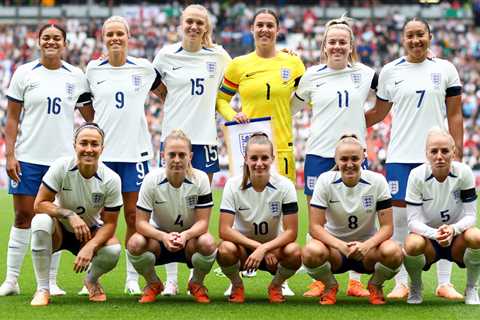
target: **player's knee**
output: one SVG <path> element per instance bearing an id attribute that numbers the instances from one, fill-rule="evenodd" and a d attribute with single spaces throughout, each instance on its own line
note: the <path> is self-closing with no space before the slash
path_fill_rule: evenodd
<path id="1" fill-rule="evenodd" d="M 147 244 L 147 242 L 146 238 L 141 235 L 137 233 L 135 233 L 135 234 L 131 236 L 127 244 L 127 250 L 133 255 L 139 255 L 143 253 Z"/>
<path id="2" fill-rule="evenodd" d="M 218 247 L 217 255 L 217 259 L 219 263 L 220 264 L 228 262 L 231 264 L 235 263 L 230 261 L 234 260 L 236 261 L 238 260 L 237 253 L 237 247 L 234 243 L 227 241 L 223 241 Z"/>
<path id="3" fill-rule="evenodd" d="M 480 231 L 477 227 L 473 227 L 466 230 L 465 231 L 463 235 L 465 239 L 467 246 L 467 247 L 471 248 L 476 249 L 480 248 Z"/>
<path id="4" fill-rule="evenodd" d="M 102 265 L 104 269 L 106 269 L 110 270 L 114 268 L 118 262 L 121 252 L 121 245 L 119 244 L 115 244 L 111 245 L 108 245 L 103 247 L 99 250 L 98 251 L 92 263 L 96 263 Z"/>
<path id="5" fill-rule="evenodd" d="M 53 229 L 53 219 L 47 214 L 36 214 L 33 218 L 31 224 L 32 233 L 36 231 L 44 231 L 50 234 L 51 236 Z"/>
<path id="6" fill-rule="evenodd" d="M 319 244 L 318 242 L 313 242 L 313 241 L 309 243 L 302 249 L 301 257 L 305 265 L 309 265 L 316 264 L 316 262 L 321 261 L 325 261 L 328 257 L 328 251 L 324 246 L 323 244 Z"/>
<path id="7" fill-rule="evenodd" d="M 197 248 L 198 246 L 198 252 L 203 255 L 211 255 L 217 248 L 215 241 L 213 237 L 210 233 L 208 233 L 201 235 L 198 239 Z"/>
<path id="8" fill-rule="evenodd" d="M 406 254 L 412 256 L 416 256 L 421 254 L 424 253 L 425 247 L 425 240 L 422 236 L 415 234 L 411 233 L 413 234 L 409 234 L 405 240 L 404 249 Z"/>
<path id="9" fill-rule="evenodd" d="M 400 246 L 393 241 L 391 240 L 386 240 L 380 247 L 382 259 L 389 264 L 399 265 L 402 263 L 403 259 L 403 254 Z"/>

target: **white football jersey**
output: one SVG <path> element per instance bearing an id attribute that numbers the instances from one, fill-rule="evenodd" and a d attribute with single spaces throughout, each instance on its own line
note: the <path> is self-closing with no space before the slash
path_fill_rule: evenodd
<path id="1" fill-rule="evenodd" d="M 151 138 L 148 128 L 145 113 L 145 101 L 156 80 L 157 74 L 151 63 L 145 59 L 129 57 L 123 66 L 115 67 L 109 64 L 108 60 L 93 60 L 88 64 L 86 72 L 93 98 L 93 104 L 95 111 L 95 120 L 105 132 L 105 146 L 102 156 L 102 161 L 115 162 L 138 162 L 148 160 L 153 157 Z"/>
<path id="2" fill-rule="evenodd" d="M 217 136 L 215 116 L 217 92 L 223 78 L 224 70 L 231 59 L 227 52 L 219 45 L 212 48 L 203 48 L 197 52 L 192 53 L 183 49 L 180 42 L 162 48 L 156 56 L 153 63 L 168 91 L 164 105 L 164 116 L 162 124 L 162 131 L 161 142 L 174 129 L 180 129 L 184 131 L 194 144 L 217 145 Z"/>
<path id="3" fill-rule="evenodd" d="M 241 190 L 242 176 L 233 177 L 228 180 L 224 188 L 220 210 L 224 214 L 234 214 L 234 219 L 233 228 L 249 238 L 264 243 L 270 241 L 278 236 L 283 231 L 282 224 L 283 215 L 294 214 L 298 213 L 297 196 L 294 184 L 287 178 L 272 172 L 269 182 L 262 192 L 258 192 L 254 190 L 250 183 L 245 190 Z"/>
<path id="4" fill-rule="evenodd" d="M 86 102 L 90 101 L 88 84 L 85 75 L 80 69 L 62 61 L 62 67 L 55 70 L 46 69 L 37 59 L 21 66 L 14 72 L 7 94 L 8 98 L 23 104 L 15 150 L 17 160 L 30 163 L 49 166 L 59 157 L 71 155 L 73 151 L 74 112 L 76 105 L 81 106 Z"/>
<path id="5" fill-rule="evenodd" d="M 103 225 L 101 218 L 102 211 L 119 211 L 123 203 L 121 192 L 121 184 L 120 177 L 100 161 L 98 167 L 96 174 L 92 177 L 88 179 L 84 178 L 80 173 L 77 166 L 75 157 L 64 157 L 55 161 L 44 176 L 42 182 L 47 188 L 56 193 L 56 198 L 55 202 L 61 207 L 74 211 L 82 218 L 89 227 Z M 66 219 L 59 219 L 68 231 L 73 232 L 73 230 Z"/>
<path id="6" fill-rule="evenodd" d="M 207 174 L 197 169 L 192 169 L 193 176 L 185 179 L 181 186 L 178 188 L 173 187 L 168 181 L 165 168 L 157 168 L 150 172 L 146 175 L 140 189 L 137 206 L 141 210 L 151 213 L 150 222 L 154 227 L 165 232 L 180 232 L 189 229 L 195 222 L 195 209 L 213 207 L 211 188 Z"/>
<path id="7" fill-rule="evenodd" d="M 386 64 L 380 73 L 377 98 L 393 103 L 392 125 L 386 163 L 425 163 L 425 149 L 427 133 L 433 127 L 448 129 L 445 122 L 446 114 L 446 105 L 445 100 L 447 96 L 461 95 L 461 85 L 458 73 L 453 64 L 448 61 L 440 59 L 427 59 L 421 63 L 410 63 L 403 57 Z"/>
<path id="8" fill-rule="evenodd" d="M 453 161 L 451 167 L 450 172 L 445 181 L 439 182 L 432 174 L 431 166 L 428 164 L 424 164 L 412 170 L 409 176 L 406 193 L 406 201 L 408 205 L 421 206 L 421 215 L 415 218 L 421 223 L 433 228 L 437 228 L 444 224 L 453 225 L 465 216 L 464 203 L 476 201 L 475 180 L 471 168 L 464 164 L 459 162 Z M 409 227 L 411 221 L 409 216 Z"/>
<path id="9" fill-rule="evenodd" d="M 310 205 L 319 208 L 326 209 L 326 223 L 324 227 L 328 232 L 337 238 L 346 241 L 365 241 L 374 235 L 377 230 L 376 225 L 376 217 L 378 211 L 391 207 L 391 196 L 388 188 L 388 184 L 384 176 L 378 173 L 367 170 L 362 170 L 360 181 L 353 187 L 348 187 L 342 182 L 340 171 L 329 171 L 320 175 L 316 183 Z"/>
<path id="10" fill-rule="evenodd" d="M 324 65 L 311 66 L 302 77 L 295 93 L 296 97 L 312 106 L 311 133 L 307 141 L 306 153 L 327 158 L 333 158 L 336 144 L 341 136 L 346 133 L 355 133 L 359 138 L 361 144 L 365 147 L 366 124 L 364 114 L 364 105 L 370 91 L 375 74 L 374 70 L 362 64 L 358 63 L 341 70 L 333 70 Z M 376 83 L 373 83 L 374 89 L 376 89 Z"/>

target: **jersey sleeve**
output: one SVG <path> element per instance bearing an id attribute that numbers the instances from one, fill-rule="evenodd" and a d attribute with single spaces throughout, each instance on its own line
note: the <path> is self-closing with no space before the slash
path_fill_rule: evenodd
<path id="1" fill-rule="evenodd" d="M 57 160 L 53 163 L 45 174 L 42 179 L 42 184 L 48 188 L 51 192 L 57 193 L 61 190 L 64 176 L 65 176 L 65 159 L 62 158 Z"/>
<path id="2" fill-rule="evenodd" d="M 80 94 L 78 100 L 77 98 L 76 106 L 78 107 L 82 107 L 86 105 L 91 102 L 91 96 L 89 84 L 86 75 L 80 70 L 78 75 L 79 79 L 78 81 L 79 85 L 79 92 Z"/>
<path id="3" fill-rule="evenodd" d="M 121 189 L 121 181 L 119 176 L 115 174 L 109 179 L 106 188 L 104 208 L 105 211 L 119 211 L 123 204 Z"/>
<path id="4" fill-rule="evenodd" d="M 447 97 L 460 95 L 462 91 L 462 88 L 458 72 L 453 64 L 448 61 L 446 61 L 446 95 Z"/>
<path id="5" fill-rule="evenodd" d="M 377 98 L 384 101 L 391 101 L 391 97 L 390 93 L 388 89 L 389 74 L 389 70 L 388 66 L 385 66 L 381 71 L 378 78 L 377 94 Z"/>
<path id="6" fill-rule="evenodd" d="M 305 67 L 302 61 L 298 56 L 294 56 L 293 59 L 295 59 L 294 76 L 295 81 L 294 86 L 296 88 L 297 88 L 301 79 L 305 72 Z"/>
<path id="7" fill-rule="evenodd" d="M 326 173 L 320 175 L 315 184 L 313 194 L 310 203 L 311 206 L 316 207 L 322 209 L 326 209 L 328 206 L 327 192 L 328 188 L 328 184 L 327 180 L 328 174 L 330 172 L 324 172 Z"/>
<path id="8" fill-rule="evenodd" d="M 477 197 L 475 186 L 475 178 L 471 168 L 464 164 L 462 164 L 462 183 L 460 193 L 460 198 L 463 203 L 475 201 Z"/>
<path id="9" fill-rule="evenodd" d="M 153 66 L 159 73 L 163 78 L 164 72 L 164 67 L 165 67 L 163 62 L 164 60 L 163 56 L 163 52 L 161 49 L 156 55 L 153 61 Z"/>
<path id="10" fill-rule="evenodd" d="M 24 100 L 25 86 L 26 68 L 19 67 L 14 73 L 11 80 L 10 84 L 7 90 L 7 94 L 6 94 L 8 99 L 18 102 L 23 102 Z"/>
<path id="11" fill-rule="evenodd" d="M 299 82 L 298 86 L 294 94 L 294 97 L 300 100 L 305 103 L 310 103 L 311 101 L 312 83 L 313 85 L 311 78 L 311 71 L 307 71 L 302 77 Z"/>
<path id="12" fill-rule="evenodd" d="M 201 174 L 199 178 L 199 189 L 198 198 L 196 206 L 196 208 L 204 208 L 213 207 L 213 201 L 211 189 L 209 180 L 207 175 L 203 172 L 201 172 Z"/>
<path id="13" fill-rule="evenodd" d="M 234 215 L 236 213 L 236 209 L 234 195 L 233 184 L 229 181 L 227 181 L 223 192 L 222 199 L 220 207 L 220 211 L 223 212 L 229 213 Z M 238 189 L 237 192 L 239 191 Z"/>
<path id="14" fill-rule="evenodd" d="M 282 208 L 282 212 L 284 215 L 293 214 L 297 214 L 298 212 L 298 203 L 296 190 L 294 185 L 291 181 L 287 180 L 286 183 L 287 181 L 285 188 L 285 193 L 283 199 Z"/>
<path id="15" fill-rule="evenodd" d="M 422 196 L 423 197 L 420 184 L 421 184 L 421 179 L 417 178 L 417 173 L 418 171 L 414 169 L 410 173 L 408 179 L 405 199 L 406 203 L 410 205 L 417 206 L 422 206 L 423 200 Z"/>
<path id="16" fill-rule="evenodd" d="M 137 202 L 137 208 L 150 213 L 153 211 L 153 207 L 154 201 L 153 194 L 152 190 L 155 185 L 154 180 L 154 176 L 151 172 L 146 175 L 140 189 Z"/>
<path id="17" fill-rule="evenodd" d="M 377 195 L 376 210 L 378 211 L 389 208 L 392 206 L 391 199 L 391 195 L 390 193 L 388 184 L 384 176 L 379 175 L 378 177 L 377 186 Z"/>

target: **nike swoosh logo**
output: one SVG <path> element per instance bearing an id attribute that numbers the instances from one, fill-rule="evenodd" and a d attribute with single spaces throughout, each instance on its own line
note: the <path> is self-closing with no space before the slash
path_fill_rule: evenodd
<path id="1" fill-rule="evenodd" d="M 251 208 L 242 208 L 240 207 L 239 210 L 241 211 L 248 210 Z"/>
<path id="2" fill-rule="evenodd" d="M 216 164 L 214 163 L 209 163 L 211 164 L 206 164 L 205 167 L 207 168 L 212 166 Z"/>
<path id="3" fill-rule="evenodd" d="M 422 199 L 423 202 L 424 200 L 424 202 L 433 200 L 433 198 L 428 198 L 430 199 Z"/>
<path id="4" fill-rule="evenodd" d="M 329 203 L 338 203 L 341 201 L 335 200 L 329 200 Z"/>
<path id="5" fill-rule="evenodd" d="M 177 70 L 181 68 L 183 68 L 183 66 L 179 66 L 181 67 L 172 67 L 173 72 L 174 71 Z"/>
<path id="6" fill-rule="evenodd" d="M 256 74 L 257 73 L 259 72 L 252 72 L 254 73 L 249 73 L 245 75 L 247 78 L 252 76 Z"/>
<path id="7" fill-rule="evenodd" d="M 162 204 L 166 202 L 167 201 L 155 201 L 155 204 Z"/>
<path id="8" fill-rule="evenodd" d="M 103 80 L 101 81 L 97 81 L 97 85 L 98 85 L 105 82 L 107 80 Z"/>
<path id="9" fill-rule="evenodd" d="M 64 191 L 72 191 L 72 189 L 70 188 L 65 188 L 65 187 L 61 189 Z"/>
<path id="10" fill-rule="evenodd" d="M 403 82 L 405 80 L 401 80 L 399 81 L 395 81 L 395 85 L 397 85 Z"/>
<path id="11" fill-rule="evenodd" d="M 323 82 L 316 85 L 317 88 L 322 86 L 327 83 L 325 82 Z"/>

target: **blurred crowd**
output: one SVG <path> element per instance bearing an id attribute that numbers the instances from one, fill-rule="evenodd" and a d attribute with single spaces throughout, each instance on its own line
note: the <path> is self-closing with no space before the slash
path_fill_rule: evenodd
<path id="1" fill-rule="evenodd" d="M 475 169 L 480 169 L 480 121 L 479 117 L 480 91 L 480 31 L 475 29 L 472 20 L 442 19 L 429 21 L 433 34 L 432 51 L 436 56 L 452 61 L 458 69 L 463 85 L 463 111 L 465 127 L 464 148 L 464 161 Z M 387 18 L 376 20 L 353 20 L 358 54 L 362 63 L 373 67 L 379 72 L 383 65 L 403 54 L 401 43 L 401 31 L 405 18 L 399 14 L 393 14 Z M 278 9 L 281 19 L 281 30 L 279 38 L 279 47 L 287 47 L 296 51 L 302 58 L 307 67 L 318 63 L 320 54 L 319 48 L 323 34 L 325 21 L 315 16 L 315 12 L 306 7 L 286 6 Z M 3 129 L 5 123 L 7 101 L 5 95 L 12 74 L 17 66 L 37 57 L 38 51 L 36 44 L 36 25 L 0 25 L 0 123 L 1 129 L 0 146 L 4 144 Z M 165 45 L 179 40 L 178 24 L 181 10 L 179 6 L 174 5 L 163 9 L 157 14 L 140 19 L 130 18 L 131 37 L 129 55 L 143 57 L 152 61 L 156 52 Z M 214 34 L 216 42 L 223 45 L 233 57 L 253 50 L 253 40 L 250 30 L 250 21 L 255 9 L 239 2 L 224 11 L 216 2 L 212 2 L 210 9 L 215 27 Z M 104 50 L 101 40 L 101 31 L 102 21 L 91 20 L 86 24 L 72 18 L 62 22 L 67 27 L 69 47 L 65 60 L 84 69 L 89 60 L 99 58 Z M 368 130 L 368 155 L 373 169 L 382 172 L 386 154 L 386 146 L 389 138 L 390 118 Z M 294 118 L 295 144 L 298 171 L 302 171 L 305 154 L 305 144 L 309 133 L 311 110 L 301 110 Z M 161 102 L 152 96 L 145 106 L 154 146 L 158 151 L 163 112 Z M 226 168 L 228 164 L 226 149 L 223 142 L 221 130 L 223 119 L 218 115 L 221 166 Z M 375 96 L 371 96 L 365 108 L 373 106 Z M 237 109 L 240 105 L 239 98 L 235 98 L 232 102 Z M 4 157 L 0 151 L 0 160 Z"/>

